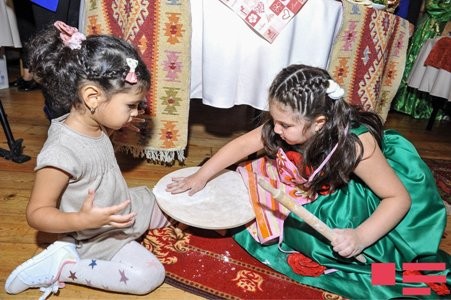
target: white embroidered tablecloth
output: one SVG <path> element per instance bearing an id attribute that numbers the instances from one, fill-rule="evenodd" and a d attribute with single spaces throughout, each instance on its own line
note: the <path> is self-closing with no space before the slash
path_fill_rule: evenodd
<path id="1" fill-rule="evenodd" d="M 315 0 L 307 1 L 300 11 L 291 20 L 271 44 L 254 31 L 232 10 L 218 0 L 191 0 L 192 25 L 191 48 L 191 98 L 202 99 L 203 103 L 210 106 L 221 108 L 229 108 L 236 105 L 245 104 L 261 110 L 267 110 L 267 93 L 271 82 L 279 71 L 290 64 L 301 63 L 326 68 L 334 39 L 340 28 L 342 17 L 342 3 L 334 0 Z"/>
<path id="2" fill-rule="evenodd" d="M 284 28 L 301 9 L 308 0 L 258 0 L 219 0 L 222 2 L 236 13 L 241 18 L 254 30 L 265 39 L 271 44 Z"/>

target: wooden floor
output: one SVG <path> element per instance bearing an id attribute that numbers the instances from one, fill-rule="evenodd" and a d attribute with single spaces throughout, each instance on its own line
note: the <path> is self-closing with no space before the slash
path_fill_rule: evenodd
<path id="1" fill-rule="evenodd" d="M 33 170 L 37 155 L 45 139 L 49 123 L 42 112 L 43 100 L 40 91 L 21 92 L 12 88 L 0 90 L 0 98 L 6 111 L 14 139 L 24 138 L 24 147 L 23 153 L 31 157 L 31 161 L 21 164 L 0 158 L 0 299 L 13 298 L 4 292 L 3 288 L 6 278 L 15 267 L 39 251 L 53 240 L 53 236 L 34 231 L 27 224 L 24 213 L 33 181 Z M 136 159 L 124 154 L 118 154 L 118 161 L 130 186 L 145 185 L 151 187 L 165 174 L 185 166 L 197 166 L 214 153 L 225 143 L 249 128 L 251 110 L 244 106 L 227 109 L 216 109 L 202 105 L 199 100 L 192 100 L 190 113 L 189 144 L 185 165 L 176 164 L 171 167 L 147 163 L 144 159 Z M 415 120 L 402 114 L 390 113 L 385 127 L 397 129 L 415 144 L 420 154 L 425 158 L 431 158 L 451 160 L 451 123 L 444 121 L 436 123 L 431 131 L 425 131 L 426 120 Z M 164 284 L 151 294 L 139 297 L 108 293 L 80 286 L 68 285 L 60 292 L 61 299 L 136 299 L 198 299 L 199 297 Z M 36 299 L 40 293 L 34 288 L 21 294 L 14 299 Z M 442 244 L 442 248 L 451 254 L 451 236 L 449 228 Z M 0 148 L 9 149 L 4 133 L 0 129 Z M 448 216 L 448 224 L 451 224 L 451 220 Z"/>

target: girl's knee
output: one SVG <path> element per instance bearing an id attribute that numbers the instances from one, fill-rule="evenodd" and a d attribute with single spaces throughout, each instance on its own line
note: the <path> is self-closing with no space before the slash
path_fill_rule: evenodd
<path id="1" fill-rule="evenodd" d="M 151 261 L 149 262 L 143 263 L 143 267 L 138 270 L 135 270 L 135 274 L 136 278 L 139 278 L 138 282 L 141 282 L 137 286 L 134 293 L 140 295 L 147 294 L 151 292 L 157 288 L 164 282 L 165 276 L 165 270 L 162 264 L 158 261 Z"/>
<path id="2" fill-rule="evenodd" d="M 141 294 L 146 294 L 154 290 L 162 284 L 165 278 L 165 270 L 161 262 L 154 255 L 141 245 L 135 241 L 132 241 L 124 246 L 113 258 L 114 261 L 124 265 L 127 269 L 127 277 L 130 279 L 127 283 L 126 289 L 127 289 L 126 293 L 143 295 Z"/>

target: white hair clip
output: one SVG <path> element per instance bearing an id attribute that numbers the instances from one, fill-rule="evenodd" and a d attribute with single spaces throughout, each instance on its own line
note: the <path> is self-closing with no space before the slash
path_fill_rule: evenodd
<path id="1" fill-rule="evenodd" d="M 134 84 L 138 82 L 135 70 L 138 65 L 138 61 L 136 59 L 130 58 L 126 58 L 126 62 L 129 67 L 130 68 L 128 73 L 126 76 L 125 81 L 131 84 Z"/>
<path id="2" fill-rule="evenodd" d="M 328 81 L 329 83 L 328 89 L 327 87 L 326 92 L 331 99 L 336 100 L 337 100 L 343 97 L 345 92 L 334 80 L 329 79 Z"/>

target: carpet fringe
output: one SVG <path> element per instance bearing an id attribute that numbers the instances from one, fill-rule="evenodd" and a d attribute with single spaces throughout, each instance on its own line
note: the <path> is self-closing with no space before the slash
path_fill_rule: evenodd
<path id="1" fill-rule="evenodd" d="M 135 158 L 142 158 L 144 157 L 149 160 L 153 162 L 166 163 L 173 163 L 176 157 L 179 162 L 183 162 L 186 158 L 184 149 L 173 149 L 169 150 L 155 149 L 151 149 L 147 147 L 143 147 L 130 145 L 119 145 L 115 144 L 115 151 L 129 153 Z"/>

